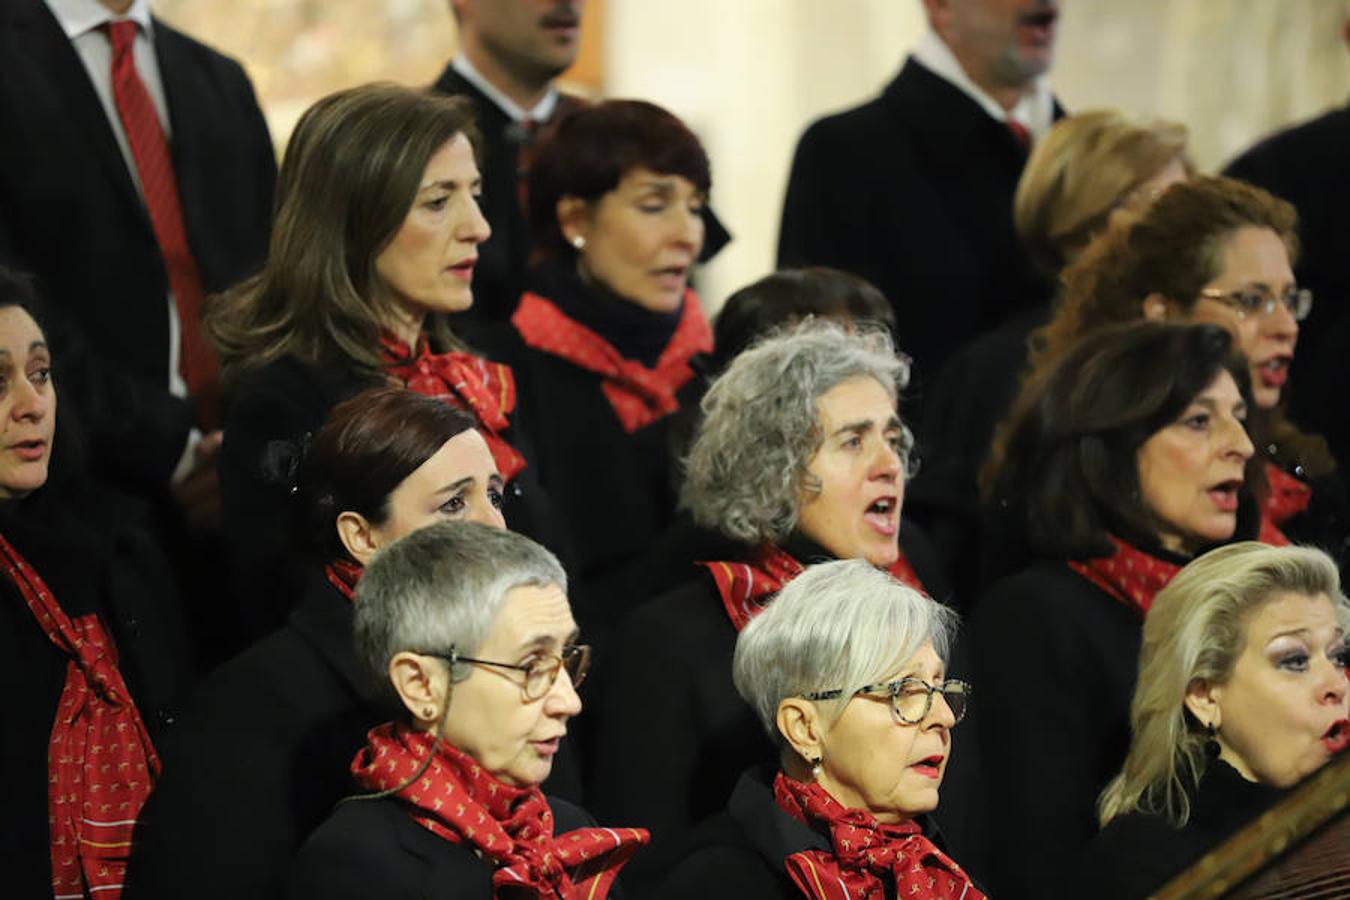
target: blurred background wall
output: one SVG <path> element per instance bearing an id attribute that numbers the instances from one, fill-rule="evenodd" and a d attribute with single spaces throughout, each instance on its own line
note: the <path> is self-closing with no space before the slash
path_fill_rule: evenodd
<path id="1" fill-rule="evenodd" d="M 918 0 L 588 0 L 580 59 L 564 78 L 572 91 L 596 95 L 643 97 L 668 106 L 702 135 L 713 161 L 715 207 L 737 238 L 699 277 L 700 289 L 711 310 L 736 288 L 772 269 L 782 197 L 795 140 L 813 118 L 869 98 L 888 82 L 926 26 Z M 1350 100 L 1350 55 L 1341 36 L 1350 1 L 1323 0 L 1062 0 L 1058 54 L 1050 82 L 1069 111 L 1107 106 L 1180 120 L 1190 126 L 1195 159 L 1203 170 L 1214 170 L 1261 135 Z M 446 0 L 151 0 L 162 18 L 240 59 L 254 80 L 280 150 L 295 120 L 309 103 L 331 90 L 372 80 L 430 84 L 454 50 L 454 25 Z"/>

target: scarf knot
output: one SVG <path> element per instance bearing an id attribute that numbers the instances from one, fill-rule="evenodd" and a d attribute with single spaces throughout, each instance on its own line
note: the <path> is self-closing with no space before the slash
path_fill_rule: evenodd
<path id="1" fill-rule="evenodd" d="M 894 882 L 898 898 L 961 898 L 977 900 L 984 898 L 961 868 L 926 836 L 913 819 L 886 825 L 864 810 L 845 808 L 818 784 L 797 782 L 779 773 L 773 783 L 775 800 L 780 809 L 830 841 L 831 850 L 803 850 L 789 855 L 784 862 L 790 877 L 804 896 L 818 900 L 861 900 L 884 897 L 887 876 Z"/>
<path id="2" fill-rule="evenodd" d="M 650 839 L 643 829 L 583 828 L 555 837 L 552 812 L 538 787 L 520 788 L 504 784 L 485 771 L 473 758 L 433 735 L 389 722 L 370 731 L 367 744 L 352 762 L 352 772 L 360 786 L 376 791 L 393 791 L 420 825 L 448 841 L 469 846 L 493 867 L 494 893 L 512 888 L 512 896 L 545 900 L 585 900 L 604 898 L 623 864 Z M 431 755 L 431 760 L 417 780 L 406 784 Z"/>
<path id="3" fill-rule="evenodd" d="M 713 578 L 727 614 L 738 633 L 757 615 L 764 610 L 781 588 L 804 571 L 804 566 L 786 551 L 772 544 L 761 547 L 750 561 L 701 561 L 697 564 L 708 569 Z M 895 561 L 887 569 L 888 573 L 897 580 L 922 592 L 924 587 L 902 550 Z"/>
<path id="4" fill-rule="evenodd" d="M 602 377 L 602 390 L 625 431 L 631 433 L 679 410 L 678 391 L 695 376 L 689 361 L 697 354 L 711 352 L 712 334 L 694 292 L 686 289 L 680 323 L 652 369 L 626 358 L 610 343 L 597 333 L 571 318 L 554 303 L 532 292 L 525 292 L 511 321 L 528 346 L 563 359 Z"/>
<path id="5" fill-rule="evenodd" d="M 160 770 L 160 763 L 145 726 L 117 666 L 115 646 L 95 613 L 71 619 L 56 601 L 40 576 L 5 538 L 0 535 L 0 563 L 49 640 L 70 658 L 50 738 L 48 757 L 49 779 L 48 807 L 54 896 L 87 895 L 113 900 L 120 897 L 135 821 Z"/>
<path id="6" fill-rule="evenodd" d="M 507 415 L 515 409 L 516 395 L 514 375 L 509 367 L 465 352 L 431 353 L 425 337 L 419 339 L 415 353 L 406 342 L 387 334 L 381 338 L 382 357 L 388 374 L 401 382 L 412 392 L 441 399 L 474 415 L 500 473 L 508 482 L 527 466 L 524 458 L 501 434 L 511 426 Z"/>
<path id="7" fill-rule="evenodd" d="M 1069 568 L 1111 596 L 1137 612 L 1141 619 L 1147 614 L 1156 595 L 1182 569 L 1180 565 L 1163 560 L 1137 549 L 1113 535 L 1108 536 L 1116 550 L 1111 556 L 1067 561 Z"/>

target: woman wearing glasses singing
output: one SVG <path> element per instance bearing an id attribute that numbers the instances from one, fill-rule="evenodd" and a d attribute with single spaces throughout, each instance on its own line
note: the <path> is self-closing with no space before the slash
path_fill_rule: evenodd
<path id="1" fill-rule="evenodd" d="M 1321 438 L 1302 433 L 1284 417 L 1284 394 L 1302 322 L 1311 311 L 1313 296 L 1296 285 L 1291 267 L 1297 254 L 1296 215 L 1291 205 L 1258 188 L 1226 177 L 1197 177 L 1168 189 L 1133 223 L 1110 230 L 1065 271 L 1065 299 L 1054 319 L 1034 337 L 1033 370 L 1042 370 L 1084 335 L 1107 325 L 1141 318 L 1213 322 L 1228 328 L 1248 362 L 1254 399 L 1253 424 L 1265 460 L 1262 540 L 1288 544 L 1287 537 L 1328 548 L 1344 568 L 1350 527 L 1344 484 L 1332 476 L 1337 466 Z"/>
<path id="2" fill-rule="evenodd" d="M 864 896 L 979 900 L 983 895 L 945 851 L 932 819 L 952 747 L 951 730 L 962 717 L 971 690 L 965 683 L 945 678 L 945 660 L 956 614 L 859 559 L 818 564 L 809 568 L 780 592 L 774 603 L 745 627 L 737 641 L 733 664 L 736 689 L 752 707 L 778 750 L 779 764 L 752 768 L 742 776 L 723 812 L 692 833 L 687 851 L 656 893 L 657 898 L 848 898 Z"/>
<path id="3" fill-rule="evenodd" d="M 590 649 L 581 644 L 566 593 L 566 576 L 553 554 L 520 535 L 471 522 L 448 522 L 422 528 L 377 553 L 358 585 L 354 631 L 358 655 L 398 716 L 372 731 L 351 766 L 362 793 L 345 800 L 300 850 L 292 875 L 290 897 L 369 898 L 606 897 L 619 868 L 648 838 L 642 829 L 594 829 L 584 811 L 539 791 L 581 702 L 576 690 L 586 674 Z"/>

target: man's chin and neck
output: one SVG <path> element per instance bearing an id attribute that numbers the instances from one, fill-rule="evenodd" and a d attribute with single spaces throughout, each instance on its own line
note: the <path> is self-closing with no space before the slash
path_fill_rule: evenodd
<path id="1" fill-rule="evenodd" d="M 523 109 L 530 110 L 542 100 L 553 85 L 554 80 L 565 70 L 567 66 L 543 65 L 528 61 L 510 58 L 492 51 L 480 44 L 475 46 L 466 44 L 464 48 L 465 56 L 485 79 Z"/>

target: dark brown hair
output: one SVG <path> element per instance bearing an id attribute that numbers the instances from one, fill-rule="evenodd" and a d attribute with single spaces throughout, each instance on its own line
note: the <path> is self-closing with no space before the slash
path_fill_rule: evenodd
<path id="1" fill-rule="evenodd" d="M 537 255 L 569 255 L 575 252 L 565 239 L 557 219 L 557 202 L 568 195 L 592 202 L 615 188 L 626 173 L 641 166 L 659 174 L 683 176 L 705 195 L 712 187 L 709 160 L 698 138 L 679 118 L 653 103 L 634 100 L 610 100 L 582 108 L 564 118 L 540 147 L 528 177 L 528 212 Z"/>
<path id="2" fill-rule="evenodd" d="M 296 494 L 302 506 L 302 540 L 324 560 L 347 555 L 334 526 L 338 513 L 354 511 L 376 526 L 387 521 L 389 497 L 399 484 L 438 451 L 448 440 L 475 427 L 475 417 L 438 399 L 395 387 L 370 388 L 335 406 L 320 430 L 313 435 L 303 453 L 296 483 Z"/>
<path id="3" fill-rule="evenodd" d="M 729 297 L 720 310 L 714 323 L 714 351 L 712 362 L 714 371 L 720 371 L 736 356 L 756 340 L 783 325 L 813 316 L 875 322 L 894 332 L 894 312 L 882 292 L 864 278 L 825 266 L 777 271 L 738 290 Z"/>
<path id="4" fill-rule="evenodd" d="M 333 93 L 307 109 L 293 132 L 280 169 L 268 259 L 262 272 L 208 303 L 204 322 L 220 353 L 223 378 L 227 385 L 242 371 L 290 354 L 312 364 L 335 359 L 372 373 L 380 369 L 378 336 L 392 302 L 375 266 L 377 257 L 395 236 L 410 209 L 429 160 L 448 141 L 462 133 L 477 147 L 472 102 L 390 84 L 372 84 Z M 442 320 L 435 318 L 441 344 L 451 340 Z"/>
<path id="5" fill-rule="evenodd" d="M 1231 374 L 1250 410 L 1253 406 L 1246 359 L 1233 348 L 1231 334 L 1218 325 L 1142 321 L 1096 330 L 1026 384 L 1007 420 L 1000 427 L 995 449 L 980 476 L 985 499 L 1004 526 L 1033 555 L 1056 559 L 1078 559 L 1110 555 L 1113 549 L 1107 535 L 1153 538 L 1157 527 L 1141 499 L 1136 452 L 1149 437 L 1174 421 L 1223 370 Z M 1262 477 L 1258 456 L 1248 462 L 1245 493 Z"/>

